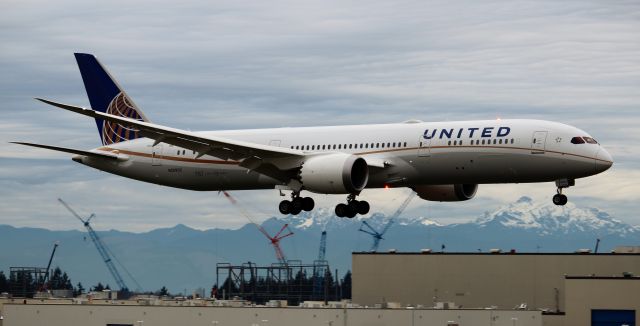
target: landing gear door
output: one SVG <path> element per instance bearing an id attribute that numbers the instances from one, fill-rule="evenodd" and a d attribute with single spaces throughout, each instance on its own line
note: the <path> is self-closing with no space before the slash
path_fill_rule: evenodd
<path id="1" fill-rule="evenodd" d="M 418 141 L 419 148 L 418 149 L 418 156 L 421 157 L 427 157 L 431 156 L 430 150 L 431 140 L 432 139 L 426 139 L 422 136 L 421 135 Z"/>
<path id="2" fill-rule="evenodd" d="M 531 153 L 534 154 L 544 154 L 545 152 L 545 147 L 547 135 L 548 131 L 535 131 L 532 137 Z"/>
<path id="3" fill-rule="evenodd" d="M 281 143 L 281 140 L 271 140 L 269 143 L 270 146 L 279 147 L 280 147 Z"/>
<path id="4" fill-rule="evenodd" d="M 161 162 L 163 146 L 162 144 L 159 144 L 155 146 L 152 146 L 152 166 L 158 166 L 162 165 Z"/>

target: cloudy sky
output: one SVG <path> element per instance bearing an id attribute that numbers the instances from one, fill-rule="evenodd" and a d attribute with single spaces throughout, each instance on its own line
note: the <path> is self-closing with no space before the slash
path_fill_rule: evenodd
<path id="1" fill-rule="evenodd" d="M 3 0 L 0 7 L 0 224 L 66 229 L 81 228 L 55 200 L 60 196 L 84 213 L 97 212 L 96 228 L 140 231 L 183 223 L 196 228 L 237 227 L 247 221 L 219 194 L 172 189 L 120 178 L 74 163 L 65 155 L 9 144 L 13 139 L 88 149 L 100 145 L 93 120 L 38 103 L 31 98 L 40 96 L 78 105 L 89 105 L 72 52 L 88 52 L 96 54 L 153 122 L 184 129 L 197 130 L 399 122 L 413 117 L 427 121 L 509 118 L 537 118 L 564 122 L 591 132 L 610 152 L 617 163 L 604 174 L 581 180 L 567 192 L 570 200 L 581 206 L 601 208 L 625 222 L 640 226 L 640 160 L 640 2 L 636 1 L 274 1 L 163 1 Z M 428 217 L 442 223 L 464 222 L 526 194 L 538 201 L 549 201 L 555 190 L 552 184 L 526 185 L 481 185 L 476 199 L 461 203 L 432 203 L 415 200 L 405 214 Z M 236 192 L 258 221 L 277 214 L 277 190 Z M 408 191 L 400 189 L 362 193 L 379 210 L 390 214 Z M 318 206 L 330 208 L 345 196 L 316 196 Z"/>

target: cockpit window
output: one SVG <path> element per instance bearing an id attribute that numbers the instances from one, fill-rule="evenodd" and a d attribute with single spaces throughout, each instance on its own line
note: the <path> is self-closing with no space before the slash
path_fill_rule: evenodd
<path id="1" fill-rule="evenodd" d="M 585 143 L 585 140 L 581 137 L 574 137 L 571 139 L 571 143 L 574 144 L 581 144 Z"/>
<path id="2" fill-rule="evenodd" d="M 590 137 L 583 137 L 586 142 L 590 144 L 598 144 L 598 142 L 594 139 Z"/>

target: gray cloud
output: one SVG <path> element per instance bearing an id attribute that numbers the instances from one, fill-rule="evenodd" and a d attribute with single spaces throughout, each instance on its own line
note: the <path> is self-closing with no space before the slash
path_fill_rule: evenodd
<path id="1" fill-rule="evenodd" d="M 634 183 L 618 186 L 625 176 L 638 176 L 640 140 L 638 104 L 640 100 L 640 4 L 634 1 L 606 2 L 576 1 L 397 1 L 393 2 L 281 1 L 266 3 L 251 1 L 192 1 L 182 4 L 165 1 L 115 1 L 95 3 L 73 0 L 50 2 L 38 0 L 0 3 L 0 112 L 0 171 L 2 190 L 0 223 L 60 227 L 67 224 L 46 217 L 60 193 L 115 218 L 112 227 L 138 230 L 181 222 L 200 227 L 241 225 L 242 219 L 213 193 L 204 194 L 147 185 L 87 169 L 72 162 L 59 160 L 67 156 L 8 145 L 11 140 L 46 142 L 69 147 L 90 148 L 99 145 L 93 121 L 31 100 L 36 95 L 82 105 L 89 105 L 72 54 L 80 50 L 97 54 L 148 116 L 157 123 L 194 130 L 396 122 L 415 117 L 426 121 L 507 118 L 538 118 L 566 122 L 590 132 L 608 148 L 616 160 L 615 168 L 597 179 L 601 188 L 639 193 Z M 533 193 L 539 201 L 554 189 L 550 184 L 527 187 L 491 186 L 474 201 L 457 204 L 414 203 L 409 213 L 424 215 L 425 210 L 449 222 L 472 218 L 515 194 Z M 604 196 L 593 189 L 575 199 L 609 208 L 615 216 L 639 224 L 628 197 Z M 275 214 L 275 191 L 242 193 L 248 198 L 269 208 L 261 215 Z M 378 196 L 381 207 L 394 206 L 385 196 Z M 339 199 L 330 196 L 323 202 L 329 207 Z M 133 191 L 125 194 L 116 190 L 125 188 Z"/>

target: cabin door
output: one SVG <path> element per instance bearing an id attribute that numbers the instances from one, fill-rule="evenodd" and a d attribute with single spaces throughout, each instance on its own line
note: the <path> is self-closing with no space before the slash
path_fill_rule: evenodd
<path id="1" fill-rule="evenodd" d="M 426 139 L 421 135 L 418 141 L 419 146 L 418 151 L 418 156 L 421 157 L 429 157 L 430 155 L 430 151 L 431 139 Z"/>
<path id="2" fill-rule="evenodd" d="M 534 154 L 544 154 L 545 152 L 545 147 L 547 135 L 548 131 L 535 131 L 532 137 L 531 153 Z"/>
<path id="3" fill-rule="evenodd" d="M 152 146 L 152 166 L 158 166 L 162 165 L 161 162 L 163 146 L 162 144 L 159 144 L 155 146 Z"/>

